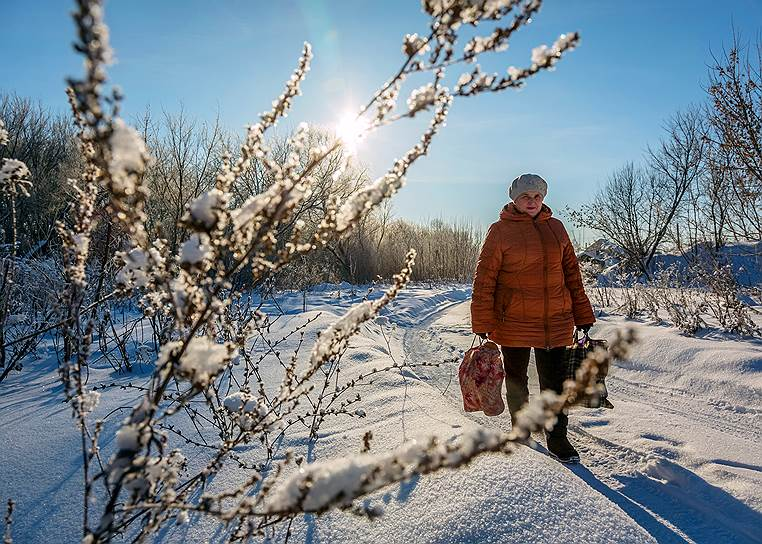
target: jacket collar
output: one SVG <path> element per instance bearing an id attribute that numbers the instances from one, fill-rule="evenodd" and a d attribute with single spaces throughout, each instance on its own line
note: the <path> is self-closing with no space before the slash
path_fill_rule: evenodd
<path id="1" fill-rule="evenodd" d="M 500 220 L 519 221 L 531 221 L 534 219 L 527 214 L 520 211 L 518 209 L 512 201 L 503 207 L 500 213 Z M 537 221 L 547 221 L 552 215 L 552 210 L 547 205 L 543 204 L 539 213 L 534 220 Z"/>

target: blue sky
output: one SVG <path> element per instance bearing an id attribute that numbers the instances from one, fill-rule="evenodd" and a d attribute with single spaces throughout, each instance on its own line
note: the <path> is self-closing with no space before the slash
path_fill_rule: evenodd
<path id="1" fill-rule="evenodd" d="M 695 1 L 546 0 L 539 16 L 512 41 L 508 51 L 482 59 L 483 69 L 503 72 L 509 64 L 527 65 L 532 46 L 552 42 L 561 32 L 580 31 L 582 45 L 563 60 L 555 71 L 542 73 L 521 90 L 456 101 L 444 132 L 435 141 L 431 154 L 412 169 L 407 185 L 394 200 L 395 215 L 417 220 L 437 217 L 466 220 L 484 228 L 496 218 L 511 179 L 524 171 L 542 174 L 551 185 L 547 202 L 556 210 L 586 202 L 611 171 L 628 161 L 640 159 L 648 144 L 657 144 L 665 119 L 681 108 L 704 100 L 703 88 L 712 51 L 718 52 L 731 41 L 733 27 L 748 42 L 758 38 L 762 22 L 762 4 L 759 0 Z M 121 86 L 125 94 L 124 113 L 128 118 L 149 108 L 155 112 L 184 110 L 199 119 L 211 119 L 218 113 L 225 127 L 239 131 L 270 105 L 294 67 L 304 40 L 311 41 L 316 56 L 301 96 L 280 130 L 286 130 L 302 121 L 329 125 L 364 102 L 400 66 L 402 36 L 427 30 L 418 0 L 302 0 L 298 1 L 112 0 L 105 7 L 118 62 L 110 69 L 111 81 Z M 64 78 L 81 72 L 80 60 L 71 50 L 73 27 L 68 14 L 74 4 L 63 0 L 3 0 L 4 23 L 0 43 L 3 54 L 0 89 L 28 96 L 65 111 Z M 359 154 L 372 174 L 380 174 L 415 140 L 424 120 L 381 131 L 364 143 Z"/>

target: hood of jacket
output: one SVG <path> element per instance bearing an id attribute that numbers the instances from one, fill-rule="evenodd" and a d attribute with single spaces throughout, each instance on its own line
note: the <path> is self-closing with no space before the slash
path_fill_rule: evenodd
<path id="1" fill-rule="evenodd" d="M 534 219 L 528 214 L 522 212 L 516 207 L 515 203 L 511 202 L 503 207 L 500 213 L 500 220 L 519 221 L 532 221 L 533 219 L 537 221 L 547 221 L 552 215 L 552 210 L 547 205 L 543 204 L 540 211 Z"/>

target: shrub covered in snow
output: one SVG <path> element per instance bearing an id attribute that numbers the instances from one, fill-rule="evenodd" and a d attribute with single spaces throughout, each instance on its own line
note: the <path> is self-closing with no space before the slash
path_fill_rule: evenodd
<path id="1" fill-rule="evenodd" d="M 758 244 L 751 245 L 751 251 L 745 249 L 742 258 L 733 263 L 734 246 L 728 246 L 722 251 L 711 250 L 703 246 L 680 258 L 667 254 L 654 256 L 658 266 L 648 278 L 627 270 L 618 258 L 618 252 L 600 240 L 582 253 L 581 267 L 592 302 L 600 309 L 621 314 L 629 318 L 645 318 L 656 323 L 667 321 L 686 335 L 694 335 L 700 330 L 712 328 L 743 336 L 758 336 L 760 331 L 753 318 L 753 302 L 744 294 L 751 289 L 742 285 L 738 278 L 745 274 L 744 265 L 754 267 L 754 249 Z M 745 248 L 744 244 L 738 244 L 738 248 Z M 745 280 L 755 277 L 749 274 Z M 603 269 L 603 263 L 609 266 Z"/>

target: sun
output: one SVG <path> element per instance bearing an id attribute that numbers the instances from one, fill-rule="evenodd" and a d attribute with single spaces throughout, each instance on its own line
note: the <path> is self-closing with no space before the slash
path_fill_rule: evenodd
<path id="1" fill-rule="evenodd" d="M 346 112 L 341 117 L 334 129 L 337 137 L 341 142 L 345 150 L 351 155 L 356 155 L 358 146 L 364 137 L 369 127 L 368 122 L 363 118 L 358 118 L 356 114 Z"/>

